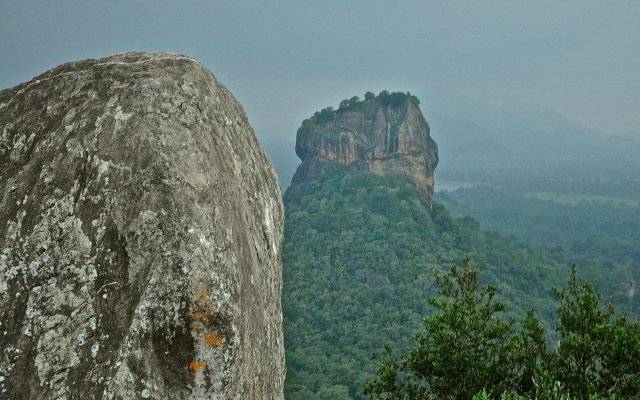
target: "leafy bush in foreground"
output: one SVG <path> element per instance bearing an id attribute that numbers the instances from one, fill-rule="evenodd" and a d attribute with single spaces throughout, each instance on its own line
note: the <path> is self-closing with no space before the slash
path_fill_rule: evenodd
<path id="1" fill-rule="evenodd" d="M 640 323 L 628 321 L 625 315 L 616 317 L 612 306 L 601 307 L 599 294 L 586 282 L 577 283 L 575 266 L 570 274 L 567 289 L 554 289 L 554 296 L 559 303 L 557 314 L 559 318 L 557 329 L 560 339 L 558 346 L 550 350 L 545 343 L 543 330 L 534 313 L 530 312 L 524 317 L 516 331 L 514 320 L 503 316 L 504 305 L 494 300 L 495 286 L 480 287 L 478 272 L 466 258 L 462 269 L 452 265 L 448 275 L 437 274 L 437 280 L 440 285 L 440 297 L 429 302 L 437 311 L 424 319 L 424 329 L 416 338 L 416 345 L 405 354 L 397 356 L 387 347 L 382 358 L 378 360 L 377 376 L 366 384 L 364 393 L 376 399 L 521 399 L 525 398 L 546 399 L 589 399 L 640 398 Z"/>

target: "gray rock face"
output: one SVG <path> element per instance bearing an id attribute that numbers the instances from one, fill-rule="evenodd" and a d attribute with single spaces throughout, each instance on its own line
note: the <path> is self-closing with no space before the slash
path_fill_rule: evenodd
<path id="1" fill-rule="evenodd" d="M 168 53 L 132 53 L 62 65 L 20 86 L 0 91 L 0 399 L 282 399 L 284 360 L 280 295 L 283 214 L 276 174 L 258 143 L 240 105 L 213 75 L 192 58 Z"/>
<path id="2" fill-rule="evenodd" d="M 383 105 L 376 101 L 362 103 L 357 110 L 336 111 L 334 117 L 327 121 L 317 123 L 312 119 L 305 121 L 297 132 L 296 143 L 296 152 L 302 162 L 293 178 L 292 184 L 307 182 L 322 174 L 326 167 L 333 164 L 339 164 L 349 169 L 366 170 L 380 175 L 391 174 L 399 175 L 415 185 L 419 191 L 428 197 L 432 196 L 434 189 L 434 171 L 438 162 L 437 145 L 430 135 L 430 129 L 418 106 L 408 99 L 397 105 Z"/>

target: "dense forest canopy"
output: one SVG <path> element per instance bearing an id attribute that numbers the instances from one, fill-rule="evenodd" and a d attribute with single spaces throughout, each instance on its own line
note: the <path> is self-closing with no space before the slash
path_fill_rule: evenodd
<path id="1" fill-rule="evenodd" d="M 423 316 L 431 309 L 426 300 L 434 291 L 433 271 L 439 271 L 452 263 L 459 263 L 470 254 L 481 269 L 483 282 L 495 284 L 499 291 L 499 299 L 508 305 L 508 316 L 519 317 L 534 307 L 546 332 L 552 332 L 555 309 L 550 287 L 561 285 L 569 269 L 565 262 L 563 250 L 540 250 L 527 246 L 510 237 L 480 231 L 478 223 L 471 218 L 453 219 L 444 207 L 417 195 L 415 188 L 393 175 L 379 176 L 364 172 L 346 174 L 336 167 L 317 180 L 290 187 L 287 195 L 283 268 L 284 277 L 283 300 L 284 322 L 288 369 L 286 391 L 287 399 L 363 399 L 362 386 L 375 373 L 369 357 L 386 343 L 391 343 L 394 349 L 407 349 L 413 336 L 420 328 Z"/>
<path id="2" fill-rule="evenodd" d="M 565 254 L 567 264 L 575 263 L 579 266 L 581 275 L 592 282 L 601 293 L 616 304 L 619 309 L 635 317 L 640 311 L 640 296 L 636 296 L 636 287 L 640 277 L 640 204 L 626 199 L 609 196 L 564 195 L 560 194 L 547 195 L 529 192 L 521 193 L 512 189 L 503 189 L 484 186 L 474 186 L 453 191 L 437 193 L 435 199 L 444 204 L 451 214 L 458 217 L 471 216 L 478 221 L 482 229 L 492 231 L 511 236 L 532 246 L 559 249 Z"/>

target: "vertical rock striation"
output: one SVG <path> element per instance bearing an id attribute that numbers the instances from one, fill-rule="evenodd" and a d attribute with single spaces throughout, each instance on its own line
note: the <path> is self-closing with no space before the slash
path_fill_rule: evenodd
<path id="1" fill-rule="evenodd" d="M 209 71 L 192 58 L 168 53 L 131 53 L 61 65 L 23 85 L 0 91 L 0 399 L 282 399 L 284 360 L 281 323 L 281 254 L 283 214 L 278 185 L 273 169 L 259 145 L 240 105 Z"/>
<path id="2" fill-rule="evenodd" d="M 378 98 L 354 102 L 345 108 L 330 112 L 326 109 L 304 122 L 297 132 L 296 143 L 296 152 L 302 162 L 294 176 L 292 185 L 306 182 L 321 174 L 327 166 L 338 164 L 344 166 L 348 169 L 365 170 L 381 175 L 393 173 L 405 178 L 416 186 L 418 190 L 428 197 L 432 196 L 434 188 L 434 171 L 438 161 L 437 145 L 430 135 L 430 129 L 417 104 L 417 99 L 401 93 L 394 93 L 385 97 L 395 98 L 394 102 L 383 104 L 382 93 Z"/>

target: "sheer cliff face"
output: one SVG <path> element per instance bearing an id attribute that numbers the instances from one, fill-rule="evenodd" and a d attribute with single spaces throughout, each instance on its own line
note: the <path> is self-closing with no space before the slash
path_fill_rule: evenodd
<path id="1" fill-rule="evenodd" d="M 293 183 L 301 183 L 321 174 L 328 165 L 337 163 L 353 169 L 363 169 L 378 174 L 396 174 L 405 178 L 416 186 L 426 196 L 431 197 L 434 189 L 434 170 L 438 161 L 437 146 L 429 134 L 429 127 L 418 107 L 408 100 L 397 106 L 383 106 L 376 102 L 363 104 L 360 111 L 338 111 L 333 120 L 319 124 L 312 122 L 305 123 L 297 132 L 296 153 L 303 160 L 293 179 Z"/>
<path id="2" fill-rule="evenodd" d="M 24 84 L 0 92 L 0 399 L 282 399 L 284 360 L 280 295 L 283 213 L 276 175 L 257 141 L 240 105 L 215 77 L 192 58 L 168 53 L 132 53 L 62 65 Z"/>

